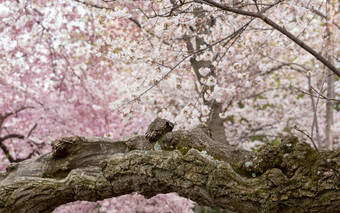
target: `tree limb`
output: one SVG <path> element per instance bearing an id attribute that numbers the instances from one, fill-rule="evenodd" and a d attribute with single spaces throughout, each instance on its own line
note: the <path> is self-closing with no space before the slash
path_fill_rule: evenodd
<path id="1" fill-rule="evenodd" d="M 160 125 L 168 125 L 167 122 L 159 122 L 153 128 L 149 127 L 147 135 L 154 135 L 153 130 L 158 135 L 164 135 L 156 142 L 149 142 L 145 136 L 136 136 L 126 140 L 115 141 L 105 138 L 88 138 L 75 136 L 54 141 L 52 145 L 52 152 L 37 158 L 10 165 L 5 173 L 0 173 L 0 212 L 4 213 L 17 212 L 50 212 L 57 206 L 77 200 L 95 201 L 130 193 L 136 191 L 147 197 L 151 197 L 160 193 L 176 192 L 180 195 L 191 199 L 201 205 L 213 206 L 230 210 L 236 212 L 336 212 L 340 207 L 340 197 L 339 182 L 334 178 L 334 174 L 307 143 L 298 141 L 296 137 L 284 138 L 279 146 L 266 145 L 261 148 L 257 154 L 238 149 L 232 146 L 214 141 L 209 137 L 209 130 L 203 125 L 189 131 L 173 131 Z M 335 169 L 340 169 L 340 150 L 321 153 Z M 162 150 L 152 150 L 158 145 Z"/>
<path id="2" fill-rule="evenodd" d="M 194 0 L 195 2 L 204 4 L 221 9 L 222 10 L 242 15 L 261 19 L 263 21 L 289 38 L 295 43 L 305 50 L 311 54 L 322 63 L 338 76 L 340 77 L 340 72 L 332 63 L 301 40 L 288 31 L 283 27 L 282 27 L 273 21 L 262 13 L 256 12 L 252 12 L 239 9 L 231 7 L 229 7 L 211 0 Z M 282 0 L 277 1 L 281 3 Z"/>
<path id="3" fill-rule="evenodd" d="M 6 157 L 9 161 L 10 162 L 16 162 L 16 158 L 15 160 L 10 153 L 9 149 L 6 146 L 3 142 L 8 139 L 14 138 L 23 139 L 24 139 L 24 136 L 19 134 L 9 134 L 3 137 L 0 137 L 0 148 L 4 153 Z"/>
<path id="4" fill-rule="evenodd" d="M 11 116 L 20 112 L 29 108 L 33 108 L 34 107 L 29 107 L 23 106 L 13 112 L 6 113 L 4 114 L 0 113 L 0 130 L 1 130 L 3 123 L 7 118 Z"/>

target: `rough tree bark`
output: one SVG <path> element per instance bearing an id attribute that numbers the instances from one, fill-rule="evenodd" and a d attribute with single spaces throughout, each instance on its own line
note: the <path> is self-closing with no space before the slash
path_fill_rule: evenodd
<path id="1" fill-rule="evenodd" d="M 50 212 L 59 205 L 78 200 L 95 201 L 130 193 L 136 191 L 147 197 L 151 197 L 159 193 L 177 192 L 181 196 L 189 198 L 201 205 L 213 206 L 230 210 L 236 212 L 335 212 L 340 209 L 340 183 L 334 176 L 333 172 L 307 143 L 298 140 L 294 137 L 284 138 L 279 146 L 265 145 L 256 154 L 239 149 L 227 144 L 222 144 L 211 139 L 209 129 L 203 125 L 189 131 L 172 131 L 173 126 L 169 121 L 158 119 L 149 126 L 146 136 L 136 136 L 126 140 L 114 141 L 104 138 L 89 138 L 76 136 L 57 140 L 52 143 L 52 152 L 36 158 L 10 165 L 6 172 L 0 173 L 0 212 L 4 213 L 15 212 Z M 340 150 L 321 152 L 333 168 L 340 169 Z"/>

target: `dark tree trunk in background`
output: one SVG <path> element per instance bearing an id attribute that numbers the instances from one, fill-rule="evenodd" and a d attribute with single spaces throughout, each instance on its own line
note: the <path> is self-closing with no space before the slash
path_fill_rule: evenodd
<path id="1" fill-rule="evenodd" d="M 200 52 L 196 54 L 195 53 L 193 59 L 192 57 L 190 61 L 198 81 L 202 87 L 202 93 L 203 103 L 208 106 L 209 106 L 211 110 L 209 114 L 209 118 L 207 124 L 211 131 L 212 137 L 214 140 L 219 141 L 223 143 L 227 143 L 225 132 L 225 129 L 223 121 L 219 116 L 222 111 L 222 104 L 218 103 L 214 100 L 209 100 L 205 99 L 204 95 L 209 89 L 212 93 L 214 90 L 214 86 L 208 86 L 203 83 L 208 76 L 212 76 L 217 78 L 213 64 L 213 60 L 208 61 L 204 60 L 198 60 L 195 58 L 199 56 L 204 52 Z M 204 46 L 209 46 L 204 40 L 204 36 L 210 35 L 210 28 L 213 24 L 213 20 L 209 20 L 211 21 L 207 23 L 201 22 L 196 22 L 195 28 L 191 28 L 198 34 L 194 38 L 196 46 L 193 45 L 190 39 L 186 39 L 188 52 L 192 53 L 200 50 Z M 193 10 L 195 17 L 199 17 L 203 18 L 206 14 L 202 7 L 195 7 Z M 202 76 L 199 71 L 199 70 L 203 68 L 210 68 L 210 73 L 206 76 Z"/>

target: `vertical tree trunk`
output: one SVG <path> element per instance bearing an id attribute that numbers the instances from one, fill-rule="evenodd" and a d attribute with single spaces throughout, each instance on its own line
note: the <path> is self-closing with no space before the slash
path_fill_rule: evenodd
<path id="1" fill-rule="evenodd" d="M 334 143 L 333 140 L 333 123 L 334 125 L 333 116 L 333 110 L 334 104 L 333 100 L 329 100 L 329 99 L 334 98 L 334 74 L 330 71 L 328 70 L 327 89 L 327 97 L 328 99 L 326 105 L 326 145 L 329 150 L 333 150 Z"/>
<path id="2" fill-rule="evenodd" d="M 211 131 L 212 137 L 215 140 L 223 143 L 227 143 L 225 133 L 225 129 L 223 120 L 218 116 L 222 111 L 222 104 L 218 103 L 214 100 L 206 100 L 203 95 L 203 101 L 205 105 L 209 106 L 211 110 L 209 115 L 209 119 L 207 124 Z M 195 27 L 195 32 L 198 34 L 195 38 L 196 45 L 195 48 L 189 39 L 187 41 L 187 46 L 188 52 L 193 52 L 199 50 L 203 46 L 208 44 L 203 40 L 204 35 L 208 35 L 210 32 L 210 28 L 214 20 L 210 20 L 208 23 L 202 22 L 196 22 Z M 202 68 L 208 68 L 211 70 L 208 75 L 216 78 L 216 76 L 212 60 L 208 61 L 204 60 L 196 60 L 196 58 L 191 58 L 190 62 L 193 68 L 197 78 L 203 87 L 203 94 L 209 89 L 212 91 L 214 90 L 214 86 L 211 86 L 208 88 L 202 84 L 202 78 L 204 77 L 198 72 Z M 194 7 L 193 10 L 195 17 L 204 18 L 205 16 L 205 12 L 202 7 Z M 200 56 L 200 53 L 196 54 Z"/>
<path id="3" fill-rule="evenodd" d="M 223 120 L 219 117 L 219 115 L 222 111 L 222 106 L 221 104 L 216 102 L 217 101 L 213 101 L 211 108 L 211 112 L 209 121 L 208 122 L 208 127 L 209 127 L 211 131 L 212 137 L 215 141 L 226 143 L 225 129 Z"/>
<path id="4" fill-rule="evenodd" d="M 326 139 L 326 148 L 333 150 L 334 143 L 333 140 L 333 127 L 334 121 L 333 122 L 334 101 L 330 99 L 334 99 L 335 95 L 334 94 L 334 82 L 335 78 L 334 73 L 330 70 L 328 70 L 327 81 L 327 97 L 328 99 L 326 103 L 326 133 L 325 131 Z M 334 58 L 333 60 L 334 50 L 333 33 L 333 29 L 331 21 L 330 21 L 332 16 L 334 15 L 334 4 L 335 4 L 334 0 L 327 0 L 327 28 L 328 58 L 331 63 L 334 64 Z"/>

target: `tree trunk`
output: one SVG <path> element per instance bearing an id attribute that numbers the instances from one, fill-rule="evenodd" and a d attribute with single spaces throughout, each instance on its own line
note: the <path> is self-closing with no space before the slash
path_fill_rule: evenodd
<path id="1" fill-rule="evenodd" d="M 124 141 L 113 141 L 103 138 L 87 138 L 75 136 L 54 141 L 52 145 L 52 152 L 37 158 L 10 165 L 6 172 L 0 173 L 0 213 L 23 212 L 27 213 L 50 212 L 59 205 L 78 200 L 95 201 L 131 193 L 135 191 L 147 197 L 151 197 L 160 193 L 176 192 L 181 196 L 189 198 L 201 205 L 212 206 L 236 212 L 335 212 L 340 209 L 340 184 L 333 171 L 340 169 L 340 150 L 322 152 L 328 163 L 320 159 L 317 153 L 307 143 L 299 141 L 294 137 L 284 138 L 278 147 L 268 144 L 263 146 L 256 154 L 214 141 L 209 137 L 207 127 L 201 126 L 189 131 L 177 131 L 171 132 L 171 128 L 166 128 L 151 125 L 146 136 L 163 135 L 157 142 L 163 150 L 152 150 L 156 142 L 147 140 L 145 136 L 136 136 Z M 167 126 L 167 122 L 157 122 L 163 124 Z M 334 170 L 329 168 L 330 164 Z"/>
<path id="2" fill-rule="evenodd" d="M 215 101 L 213 101 L 211 108 L 210 118 L 208 122 L 208 127 L 210 128 L 213 140 L 222 142 L 223 143 L 227 143 L 226 139 L 224 122 L 223 121 L 220 117 L 219 115 L 222 111 L 222 104 L 218 103 Z"/>
<path id="3" fill-rule="evenodd" d="M 196 60 L 195 57 L 200 55 L 203 53 L 197 53 L 190 61 L 196 75 L 197 79 L 200 83 L 202 85 L 203 103 L 210 107 L 210 111 L 209 118 L 207 124 L 211 130 L 212 138 L 217 141 L 219 141 L 223 143 L 227 143 L 225 132 L 224 121 L 218 116 L 222 111 L 222 104 L 218 103 L 214 100 L 205 100 L 204 94 L 209 90 L 214 91 L 214 86 L 207 86 L 202 83 L 203 79 L 209 77 L 207 76 L 212 76 L 216 78 L 216 73 L 214 73 L 215 69 L 213 65 L 213 60 L 208 61 L 204 60 Z M 204 41 L 203 37 L 210 34 L 210 28 L 214 21 L 210 19 L 208 23 L 202 22 L 196 22 L 195 27 L 195 31 L 198 35 L 194 38 L 195 40 L 196 47 L 194 47 L 189 39 L 186 40 L 187 44 L 187 48 L 188 52 L 192 53 L 200 50 L 202 46 L 208 46 L 208 44 Z M 194 16 L 203 19 L 205 18 L 205 12 L 202 7 L 194 7 L 193 10 Z M 210 68 L 210 73 L 206 76 L 202 76 L 199 71 L 199 70 L 203 68 Z"/>
<path id="4" fill-rule="evenodd" d="M 334 73 L 330 70 L 327 71 L 328 74 L 327 77 L 327 97 L 328 99 L 326 103 L 326 128 L 325 132 L 326 138 L 326 146 L 329 150 L 333 150 L 334 143 L 333 140 L 333 128 L 334 122 L 333 120 L 334 102 L 332 99 L 334 99 L 335 95 L 334 90 L 334 85 L 335 77 Z M 333 28 L 331 20 L 332 15 L 334 15 L 334 4 L 335 2 L 331 0 L 327 0 L 327 32 L 328 40 L 327 38 L 328 44 L 328 59 L 333 65 L 334 63 L 333 55 L 334 56 Z"/>

